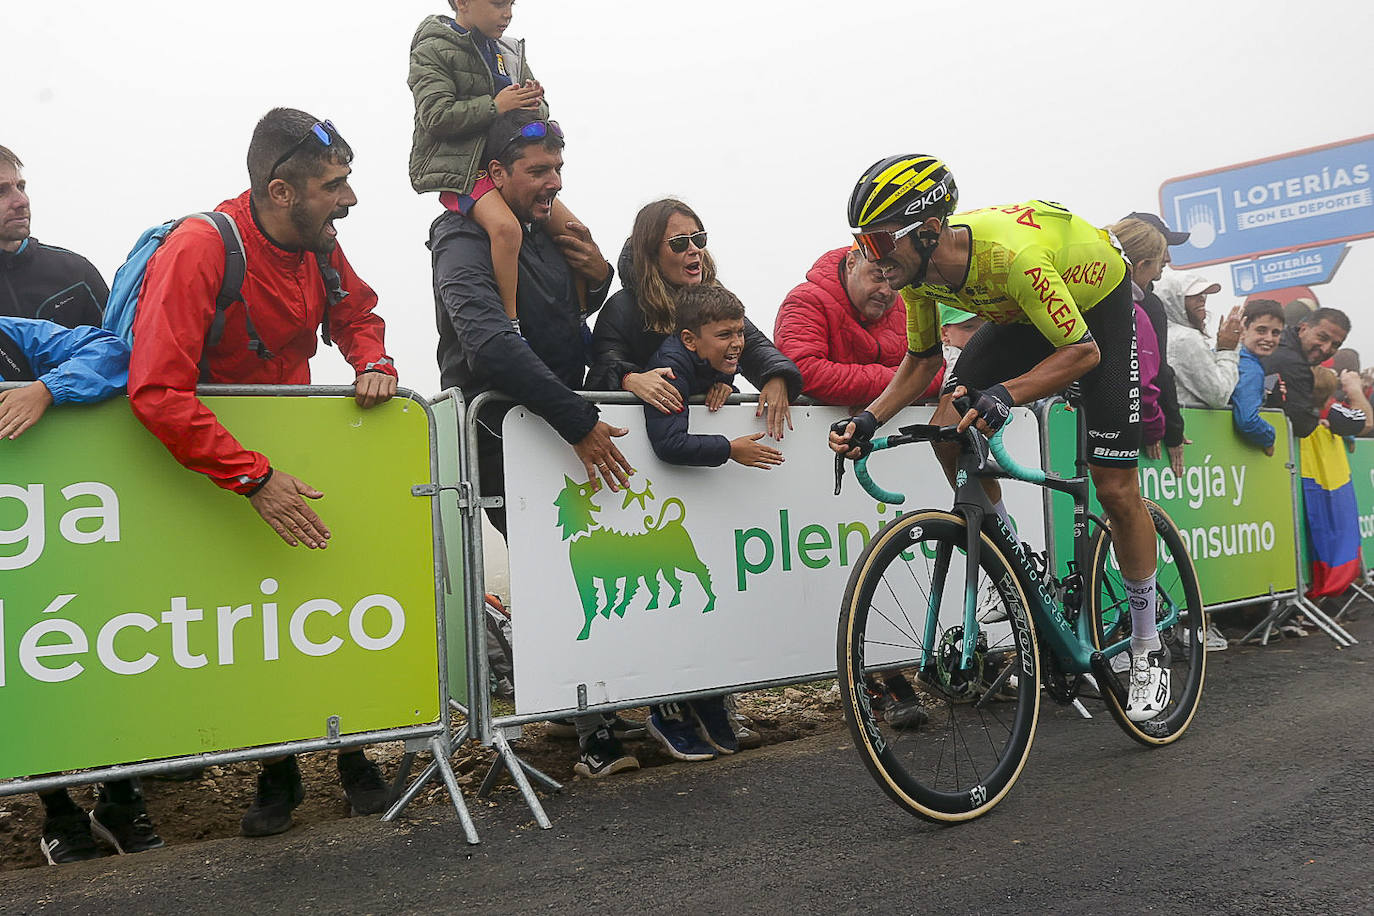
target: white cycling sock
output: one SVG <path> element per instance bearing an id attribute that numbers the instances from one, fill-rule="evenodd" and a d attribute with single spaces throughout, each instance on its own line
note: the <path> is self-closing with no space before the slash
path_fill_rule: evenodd
<path id="1" fill-rule="evenodd" d="M 1156 621 L 1156 578 L 1153 574 L 1144 580 L 1123 579 L 1130 606 L 1132 626 L 1131 651 L 1133 655 L 1140 655 L 1160 648 L 1160 643 Z"/>

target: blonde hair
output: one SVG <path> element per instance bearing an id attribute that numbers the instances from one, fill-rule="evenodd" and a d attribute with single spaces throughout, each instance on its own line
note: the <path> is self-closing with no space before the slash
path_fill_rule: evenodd
<path id="1" fill-rule="evenodd" d="M 636 216 L 630 239 L 630 247 L 635 280 L 635 295 L 644 319 L 645 328 L 656 333 L 673 334 L 677 327 L 675 297 L 675 289 L 665 280 L 659 266 L 659 252 L 669 220 L 674 213 L 680 213 L 693 221 L 699 231 L 704 229 L 702 221 L 688 205 L 674 198 L 666 198 L 646 204 Z M 708 250 L 702 250 L 702 285 L 716 284 L 716 267 Z"/>
<path id="2" fill-rule="evenodd" d="M 1312 369 L 1314 380 L 1313 400 L 1315 405 L 1322 405 L 1336 394 L 1339 387 L 1339 380 L 1336 373 L 1332 369 L 1322 366 L 1317 366 Z"/>
<path id="3" fill-rule="evenodd" d="M 1162 260 L 1167 249 L 1167 240 L 1161 232 L 1141 219 L 1125 218 L 1108 227 L 1109 231 L 1116 237 L 1132 264 L 1137 266 L 1148 260 Z"/>

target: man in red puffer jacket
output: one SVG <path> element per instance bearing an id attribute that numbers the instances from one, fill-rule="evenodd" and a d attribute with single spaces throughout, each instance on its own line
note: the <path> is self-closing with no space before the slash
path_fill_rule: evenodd
<path id="1" fill-rule="evenodd" d="M 777 347 L 799 367 L 803 378 L 803 394 L 825 404 L 849 407 L 865 405 L 885 389 L 906 351 L 906 312 L 902 300 L 884 281 L 881 272 L 851 247 L 834 249 L 822 255 L 807 273 L 805 281 L 788 293 L 776 316 L 774 337 Z M 920 399 L 936 398 L 943 380 L 943 368 Z"/>
<path id="2" fill-rule="evenodd" d="M 337 346 L 355 372 L 355 400 L 364 409 L 386 402 L 397 392 L 396 370 L 384 347 L 384 322 L 374 311 L 378 296 L 355 273 L 338 245 L 335 224 L 358 202 L 348 182 L 352 150 L 331 124 L 296 109 L 276 108 L 259 120 L 247 153 L 251 189 L 215 208 L 231 217 L 242 240 L 246 269 L 239 302 L 229 306 L 218 343 L 211 332 L 227 263 L 224 245 L 215 227 L 194 218 L 181 224 L 148 262 L 135 320 L 128 386 L 132 411 L 186 469 L 201 473 L 223 489 L 243 496 L 287 545 L 324 549 L 332 533 L 305 501 L 324 494 L 239 442 L 197 395 L 197 383 L 302 385 L 310 383 L 309 359 L 316 351 L 316 332 Z M 305 791 L 294 755 L 264 761 L 256 798 L 240 824 L 245 836 L 267 836 L 288 830 Z M 356 748 L 338 753 L 340 781 L 355 814 L 378 813 L 386 809 L 390 793 L 377 765 Z"/>

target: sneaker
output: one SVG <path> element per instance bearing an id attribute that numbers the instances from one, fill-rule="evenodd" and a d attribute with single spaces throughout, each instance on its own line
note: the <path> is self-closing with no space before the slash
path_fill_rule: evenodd
<path id="1" fill-rule="evenodd" d="M 714 759 L 717 755 L 716 750 L 699 737 L 694 719 L 688 716 L 680 704 L 671 703 L 653 707 L 646 726 L 648 734 L 661 743 L 670 755 L 677 759 L 687 761 L 701 761 Z"/>
<path id="2" fill-rule="evenodd" d="M 1204 643 L 1205 649 L 1210 652 L 1223 651 L 1230 647 L 1227 639 L 1214 622 L 1209 622 Z"/>
<path id="3" fill-rule="evenodd" d="M 691 700 L 688 705 L 696 724 L 697 732 L 700 738 L 721 754 L 729 755 L 738 751 L 740 746 L 723 697 L 706 698 Z"/>
<path id="4" fill-rule="evenodd" d="M 752 728 L 741 719 L 732 716 L 731 721 L 737 743 L 741 749 L 755 749 L 763 746 L 763 739 L 761 733 Z"/>
<path id="5" fill-rule="evenodd" d="M 603 727 L 588 738 L 585 746 L 581 748 L 579 759 L 574 766 L 574 772 L 578 775 L 589 778 L 597 778 L 628 770 L 640 768 L 639 760 L 624 750 L 623 746 L 608 727 Z"/>
<path id="6" fill-rule="evenodd" d="M 929 715 L 920 700 L 914 695 L 908 698 L 892 700 L 883 711 L 883 719 L 896 730 L 901 731 L 915 730 L 925 724 L 929 719 Z"/>
<path id="7" fill-rule="evenodd" d="M 609 717 L 604 717 L 607 725 L 615 738 L 619 740 L 632 740 L 644 738 L 647 733 L 644 722 L 624 718 L 617 713 Z"/>
<path id="8" fill-rule="evenodd" d="M 645 737 L 646 731 L 644 723 L 625 718 L 618 714 L 603 716 L 603 720 L 610 729 L 614 737 L 620 740 L 633 740 Z M 578 737 L 576 725 L 572 718 L 556 718 L 548 720 L 545 732 L 547 736 L 552 737 L 573 739 Z"/>
<path id="9" fill-rule="evenodd" d="M 1004 601 L 994 582 L 988 581 L 985 585 L 978 601 L 977 617 L 980 622 L 986 624 L 1002 622 L 1008 620 L 1008 612 Z"/>
<path id="10" fill-rule="evenodd" d="M 294 755 L 278 763 L 264 766 L 257 778 L 258 784 L 256 798 L 241 820 L 241 831 L 244 836 L 257 837 L 279 834 L 289 829 L 293 825 L 292 812 L 304 800 L 304 792 L 298 763 Z"/>
<path id="11" fill-rule="evenodd" d="M 1140 656 L 1131 655 L 1132 664 L 1126 713 L 1128 719 L 1133 722 L 1143 722 L 1160 715 L 1168 705 L 1170 698 L 1170 672 L 1168 667 L 1170 660 L 1168 649 L 1161 643 L 1160 648 Z"/>
<path id="12" fill-rule="evenodd" d="M 377 764 L 366 757 L 365 752 L 360 751 L 340 753 L 336 759 L 341 785 L 350 804 L 352 816 L 365 816 L 380 813 L 386 810 L 391 800 L 391 788 L 385 781 Z"/>
<path id="13" fill-rule="evenodd" d="M 73 813 L 47 817 L 44 822 L 40 845 L 40 849 L 49 865 L 57 865 L 106 857 L 108 852 L 97 844 L 92 835 L 92 825 L 85 812 L 77 808 Z"/>
<path id="14" fill-rule="evenodd" d="M 90 829 L 93 834 L 120 854 L 133 854 L 163 847 L 165 843 L 155 830 L 142 798 L 138 798 L 132 803 L 122 804 L 110 800 L 102 786 L 97 796 L 97 804 L 90 814 Z"/>
<path id="15" fill-rule="evenodd" d="M 738 694 L 728 694 L 725 699 L 727 710 L 733 720 L 746 726 L 752 728 L 755 724 L 753 720 L 748 716 L 740 712 L 738 706 Z"/>

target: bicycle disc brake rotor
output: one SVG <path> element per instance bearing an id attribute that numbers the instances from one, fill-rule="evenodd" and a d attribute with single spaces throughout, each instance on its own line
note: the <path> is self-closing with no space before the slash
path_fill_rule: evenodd
<path id="1" fill-rule="evenodd" d="M 955 626 L 946 630 L 940 642 L 937 669 L 941 688 L 955 702 L 973 702 L 985 692 L 987 687 L 983 677 L 987 652 L 986 637 L 980 632 L 974 649 L 971 668 L 962 669 L 963 638 L 964 634 L 962 626 Z"/>

